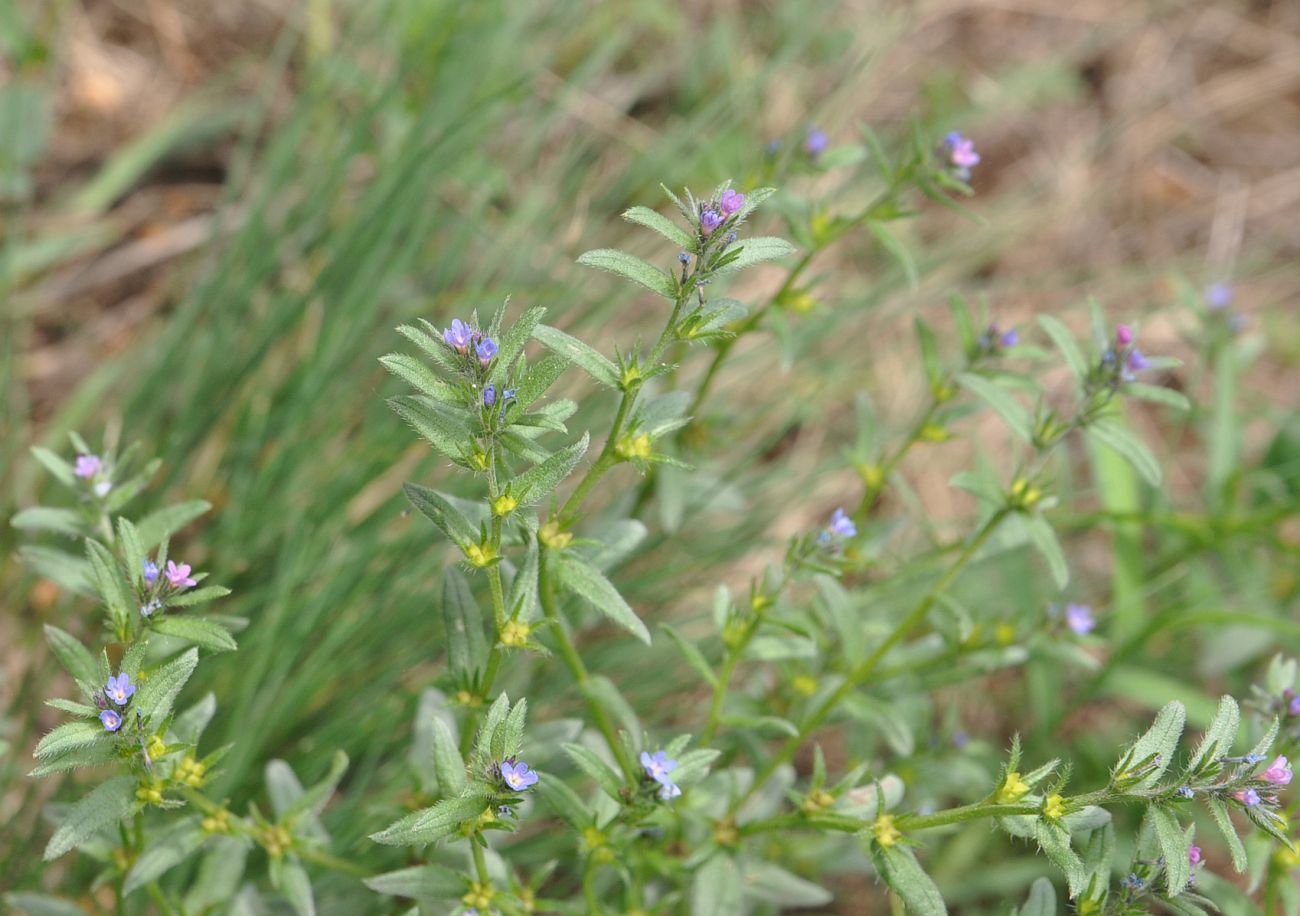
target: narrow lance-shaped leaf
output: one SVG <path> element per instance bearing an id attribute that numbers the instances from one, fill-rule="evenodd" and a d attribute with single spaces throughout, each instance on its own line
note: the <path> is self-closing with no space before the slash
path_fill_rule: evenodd
<path id="1" fill-rule="evenodd" d="M 485 797 L 481 795 L 469 795 L 443 800 L 430 807 L 413 813 L 399 820 L 384 830 L 372 835 L 371 840 L 388 845 L 424 845 L 455 834 L 463 821 L 480 816 L 485 808 Z"/>
<path id="2" fill-rule="evenodd" d="M 72 806 L 48 843 L 44 853 L 45 860 L 50 861 L 89 841 L 102 829 L 117 823 L 129 812 L 135 797 L 136 780 L 134 776 L 123 775 L 111 778 L 97 787 L 88 795 Z"/>
<path id="3" fill-rule="evenodd" d="M 1024 442 L 1029 443 L 1033 440 L 1032 420 L 1027 409 L 1007 391 L 984 377 L 964 372 L 957 379 L 958 383 L 983 401 L 1001 417 L 1013 433 Z"/>
<path id="4" fill-rule="evenodd" d="M 648 630 L 632 609 L 603 574 L 580 559 L 567 553 L 554 554 L 557 578 L 565 589 L 583 598 L 605 616 L 626 629 L 647 645 L 651 642 Z"/>
<path id="5" fill-rule="evenodd" d="M 683 250 L 693 250 L 696 240 L 679 225 L 656 211 L 643 206 L 635 206 L 622 213 L 623 220 L 644 226 L 656 232 Z"/>
<path id="6" fill-rule="evenodd" d="M 540 325 L 534 329 L 534 337 L 547 348 L 564 357 L 587 372 L 593 379 L 608 387 L 615 388 L 619 387 L 621 377 L 617 367 L 613 362 L 583 342 L 562 331 L 546 325 Z"/>
<path id="7" fill-rule="evenodd" d="M 1088 366 L 1083 354 L 1070 332 L 1059 320 L 1052 316 L 1044 315 L 1038 317 L 1037 321 L 1063 355 L 1069 367 L 1078 380 L 1082 380 L 1088 374 Z"/>
<path id="8" fill-rule="evenodd" d="M 668 299 L 673 299 L 676 294 L 676 284 L 674 279 L 664 271 L 629 253 L 615 249 L 598 249 L 586 252 L 576 260 L 579 264 L 614 273 Z"/>
<path id="9" fill-rule="evenodd" d="M 219 652 L 236 650 L 238 644 L 225 628 L 209 620 L 197 617 L 165 616 L 157 619 L 151 623 L 151 629 L 158 634 L 183 639 L 204 648 Z"/>
<path id="10" fill-rule="evenodd" d="M 537 502 L 550 494 L 561 481 L 570 474 L 587 450 L 589 443 L 589 434 L 584 433 L 580 440 L 556 452 L 547 459 L 516 477 L 511 486 L 511 493 L 521 505 L 529 505 Z"/>
<path id="11" fill-rule="evenodd" d="M 1102 417 L 1086 425 L 1085 429 L 1087 434 L 1118 453 L 1153 487 L 1159 486 L 1162 479 L 1162 473 L 1158 462 L 1143 442 L 1131 431 L 1112 418 Z"/>
<path id="12" fill-rule="evenodd" d="M 443 614 L 447 636 L 448 658 L 453 674 L 459 678 L 482 670 L 486 663 L 488 651 L 484 631 L 483 615 L 473 598 L 469 585 L 464 576 L 456 567 L 450 567 L 444 571 Z"/>
<path id="13" fill-rule="evenodd" d="M 1177 896 L 1186 888 L 1191 876 L 1189 857 L 1190 840 L 1172 812 L 1160 805 L 1154 804 L 1147 809 L 1147 818 L 1154 832 L 1165 863 L 1165 875 L 1168 892 L 1171 897 Z"/>
<path id="14" fill-rule="evenodd" d="M 132 714 L 138 712 L 143 718 L 147 729 L 156 728 L 158 724 L 170 714 L 175 699 L 197 666 L 198 656 L 197 649 L 190 649 L 151 674 L 140 687 L 131 705 Z"/>
<path id="15" fill-rule="evenodd" d="M 873 861 L 881 878 L 903 902 L 911 916 L 946 916 L 947 909 L 939 889 L 918 863 L 910 849 L 897 845 L 884 848 L 876 846 L 872 849 Z"/>

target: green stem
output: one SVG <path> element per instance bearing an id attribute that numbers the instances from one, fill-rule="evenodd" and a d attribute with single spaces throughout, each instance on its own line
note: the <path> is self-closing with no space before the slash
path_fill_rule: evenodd
<path id="1" fill-rule="evenodd" d="M 470 837 L 470 844 L 477 874 L 480 883 L 486 885 L 490 884 L 490 876 L 487 867 L 486 859 L 481 840 L 481 834 L 476 833 Z"/>
<path id="2" fill-rule="evenodd" d="M 1000 509 L 992 515 L 968 541 L 962 551 L 944 574 L 880 645 L 809 715 L 800 728 L 764 766 L 747 791 L 737 798 L 729 808 L 729 813 L 734 813 L 768 781 L 781 766 L 789 762 L 808 738 L 842 702 L 851 693 L 865 684 L 886 654 L 900 642 L 921 622 L 940 596 L 953 582 L 1008 513 L 1010 509 Z"/>
<path id="3" fill-rule="evenodd" d="M 372 870 L 359 863 L 336 856 L 326 851 L 312 847 L 303 847 L 294 849 L 301 859 L 344 874 L 359 878 L 371 876 Z"/>
<path id="4" fill-rule="evenodd" d="M 589 469 L 561 508 L 558 514 L 559 518 L 569 518 L 575 514 L 590 491 L 606 472 L 618 462 L 614 453 L 620 433 L 638 389 L 633 388 L 624 392 L 609 434 L 597 459 Z"/>
<path id="5" fill-rule="evenodd" d="M 550 630 L 560 656 L 582 693 L 594 720 L 609 748 L 629 782 L 634 783 L 639 779 L 639 774 L 618 736 L 613 724 L 604 708 L 587 690 L 591 678 L 569 635 L 566 623 L 559 613 L 549 569 L 550 563 L 549 551 L 543 549 L 539 566 L 539 596 L 544 615 L 554 623 Z"/>
<path id="6" fill-rule="evenodd" d="M 739 660 L 740 646 L 737 649 L 728 653 L 714 688 L 710 708 L 706 725 L 699 742 L 700 746 L 709 746 L 719 725 L 724 698 L 731 678 Z"/>

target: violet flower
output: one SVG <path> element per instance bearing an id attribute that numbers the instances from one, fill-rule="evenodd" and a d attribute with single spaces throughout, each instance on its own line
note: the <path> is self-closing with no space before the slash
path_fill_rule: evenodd
<path id="1" fill-rule="evenodd" d="M 1090 606 L 1086 605 L 1069 603 L 1065 610 L 1065 618 L 1068 628 L 1077 635 L 1084 635 L 1092 631 L 1097 625 Z"/>
<path id="2" fill-rule="evenodd" d="M 1286 786 L 1291 782 L 1293 773 L 1287 757 L 1279 755 L 1259 777 L 1263 780 L 1278 786 Z"/>
<path id="3" fill-rule="evenodd" d="M 460 353 L 467 353 L 472 337 L 472 328 L 458 319 L 453 319 L 450 327 L 443 332 L 443 341 Z"/>
<path id="4" fill-rule="evenodd" d="M 804 144 L 805 151 L 811 156 L 815 158 L 825 151 L 829 145 L 829 139 L 826 133 L 817 129 L 811 129 L 807 135 Z"/>
<path id="5" fill-rule="evenodd" d="M 105 690 L 106 696 L 119 707 L 124 707 L 136 691 L 135 686 L 131 684 L 129 676 L 125 671 L 118 675 L 109 677 Z"/>
<path id="6" fill-rule="evenodd" d="M 85 479 L 89 479 L 99 472 L 102 464 L 101 460 L 97 455 L 89 454 L 81 454 L 76 457 L 74 472 L 76 476 Z"/>
<path id="7" fill-rule="evenodd" d="M 496 356 L 499 348 L 495 341 L 491 337 L 486 337 L 477 343 L 475 350 L 481 365 L 485 368 L 491 360 Z"/>
<path id="8" fill-rule="evenodd" d="M 702 233 L 707 236 L 719 227 L 723 221 L 723 216 L 717 211 L 711 208 L 706 208 L 701 210 L 699 219 Z"/>
<path id="9" fill-rule="evenodd" d="M 190 576 L 192 568 L 189 564 L 184 563 L 177 565 L 174 561 L 168 560 L 164 574 L 171 586 L 177 588 L 192 587 L 198 582 Z"/>
<path id="10" fill-rule="evenodd" d="M 119 730 L 123 721 L 121 715 L 115 711 L 110 709 L 106 709 L 99 714 L 99 718 L 105 730 L 111 732 L 115 732 Z"/>
<path id="11" fill-rule="evenodd" d="M 500 766 L 501 776 L 507 787 L 515 791 L 524 791 L 537 783 L 539 779 L 538 774 L 530 769 L 526 763 L 521 761 L 506 760 Z"/>
<path id="12" fill-rule="evenodd" d="M 721 212 L 724 217 L 729 217 L 738 211 L 744 206 L 745 200 L 745 196 L 733 189 L 727 189 L 720 198 L 719 205 Z"/>

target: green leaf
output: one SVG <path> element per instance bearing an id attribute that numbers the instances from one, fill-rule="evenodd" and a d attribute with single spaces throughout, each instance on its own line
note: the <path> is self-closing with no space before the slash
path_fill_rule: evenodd
<path id="1" fill-rule="evenodd" d="M 459 898 L 466 892 L 468 885 L 464 877 L 452 870 L 440 865 L 431 863 L 386 873 L 363 880 L 367 887 L 378 893 L 424 901 L 435 899 Z"/>
<path id="2" fill-rule="evenodd" d="M 72 510 L 37 506 L 22 510 L 11 518 L 11 525 L 16 528 L 34 531 L 49 531 L 73 537 L 81 537 L 83 524 L 80 514 Z"/>
<path id="3" fill-rule="evenodd" d="M 83 748 L 97 742 L 108 734 L 100 721 L 97 719 L 93 721 L 76 721 L 60 725 L 45 735 L 37 744 L 33 755 L 39 760 L 45 760 L 78 748 Z"/>
<path id="4" fill-rule="evenodd" d="M 915 289 L 919 282 L 919 273 L 916 263 L 905 246 L 884 223 L 878 220 L 867 220 L 866 225 L 872 234 L 889 255 L 896 261 L 903 270 L 909 286 Z"/>
<path id="5" fill-rule="evenodd" d="M 445 496 L 437 491 L 408 482 L 403 485 L 403 490 L 408 499 L 420 513 L 429 519 L 452 541 L 463 550 L 477 541 L 478 533 L 469 520 L 449 502 Z"/>
<path id="6" fill-rule="evenodd" d="M 433 732 L 432 749 L 433 763 L 439 792 L 446 796 L 457 796 L 463 793 L 468 783 L 464 762 L 458 749 L 456 738 L 453 734 L 449 725 L 440 717 L 434 717 L 431 723 Z"/>
<path id="7" fill-rule="evenodd" d="M 291 905 L 298 916 L 315 916 L 316 911 L 311 883 L 306 871 L 296 859 L 285 859 L 278 862 L 278 868 L 273 864 L 271 872 L 273 883 Z"/>
<path id="8" fill-rule="evenodd" d="M 581 830 L 594 822 L 594 813 L 563 780 L 552 779 L 539 782 L 535 788 L 542 798 L 544 804 L 576 830 Z"/>
<path id="9" fill-rule="evenodd" d="M 918 863 L 910 849 L 896 845 L 885 848 L 875 845 L 872 850 L 873 861 L 881 878 L 903 902 L 910 916 L 946 916 L 947 910 L 939 889 Z"/>
<path id="10" fill-rule="evenodd" d="M 205 500 L 191 500 L 158 510 L 143 517 L 136 525 L 138 535 L 141 545 L 146 551 L 152 549 L 197 518 L 209 511 L 212 506 Z"/>
<path id="11" fill-rule="evenodd" d="M 784 908 L 820 907 L 829 904 L 834 897 L 829 891 L 788 871 L 773 863 L 757 861 L 745 864 L 742 881 L 746 898 Z"/>
<path id="12" fill-rule="evenodd" d="M 728 249 L 728 254 L 739 248 L 739 254 L 717 269 L 716 273 L 723 274 L 734 272 L 756 264 L 781 258 L 791 254 L 795 249 L 793 245 L 785 239 L 777 237 L 754 237 L 740 240 L 733 249 Z"/>
<path id="13" fill-rule="evenodd" d="M 584 599 L 601 613 L 630 632 L 648 646 L 651 642 L 650 634 L 643 623 L 617 590 L 601 572 L 569 552 L 554 554 L 557 578 L 562 587 Z"/>
<path id="14" fill-rule="evenodd" d="M 1069 581 L 1069 568 L 1064 553 L 1052 527 L 1041 515 L 1020 516 L 1030 541 L 1046 562 L 1058 589 L 1064 589 Z"/>
<path id="15" fill-rule="evenodd" d="M 1160 485 L 1162 478 L 1162 472 L 1159 464 L 1145 444 L 1130 430 L 1111 417 L 1101 417 L 1085 426 L 1086 433 L 1101 443 L 1109 447 L 1122 456 L 1144 479 L 1149 485 L 1156 487 Z"/>
<path id="16" fill-rule="evenodd" d="M 682 655 L 689 666 L 695 671 L 712 687 L 717 687 L 717 680 L 706 659 L 695 644 L 687 640 L 674 628 L 667 624 L 660 624 L 660 629 L 666 633 Z"/>
<path id="17" fill-rule="evenodd" d="M 31 449 L 32 455 L 63 485 L 70 488 L 75 488 L 78 484 L 73 465 L 46 448 L 36 446 Z"/>
<path id="18" fill-rule="evenodd" d="M 720 851 L 707 861 L 696 873 L 691 884 L 689 903 L 691 916 L 739 916 L 743 911 L 743 885 L 740 871 L 732 857 Z"/>
<path id="19" fill-rule="evenodd" d="M 540 324 L 534 331 L 534 337 L 547 348 L 564 357 L 587 372 L 594 380 L 608 387 L 619 388 L 621 381 L 621 374 L 615 364 L 585 343 L 570 335 L 553 327 Z"/>
<path id="20" fill-rule="evenodd" d="M 1029 896 L 1025 903 L 1016 912 L 1016 916 L 1057 916 L 1057 901 L 1055 889 L 1051 882 L 1046 878 L 1039 877 L 1035 880 L 1031 887 Z"/>
<path id="21" fill-rule="evenodd" d="M 515 402 L 520 410 L 527 408 L 545 393 L 570 365 L 569 360 L 557 354 L 549 354 L 529 367 L 517 390 Z"/>
<path id="22" fill-rule="evenodd" d="M 510 492 L 520 505 L 531 505 L 544 498 L 553 491 L 560 481 L 569 475 L 586 452 L 589 444 L 589 434 L 584 433 L 580 440 L 552 454 L 549 458 L 516 477 L 510 487 Z"/>
<path id="23" fill-rule="evenodd" d="M 486 664 L 488 649 L 484 632 L 484 616 L 475 602 L 468 583 L 461 571 L 453 566 L 444 571 L 443 606 L 444 624 L 446 629 L 448 658 L 453 674 L 460 678 L 482 670 Z"/>
<path id="24" fill-rule="evenodd" d="M 50 861 L 89 841 L 103 828 L 116 823 L 128 814 L 135 799 L 136 779 L 129 774 L 113 777 L 102 783 L 70 809 L 54 833 L 44 851 L 44 861 Z"/>
<path id="25" fill-rule="evenodd" d="M 19 555 L 23 562 L 39 575 L 50 579 L 62 587 L 76 594 L 94 597 L 95 593 L 90 564 L 85 560 L 62 550 L 41 545 L 24 545 L 19 548 Z"/>
<path id="26" fill-rule="evenodd" d="M 485 808 L 485 795 L 472 794 L 467 796 L 445 799 L 428 808 L 417 811 L 399 820 L 384 830 L 374 834 L 370 838 L 376 842 L 388 845 L 421 845 L 434 842 L 458 832 L 461 824 L 465 821 L 479 816 Z"/>
<path id="27" fill-rule="evenodd" d="M 1056 317 L 1044 315 L 1037 318 L 1039 324 L 1052 340 L 1065 359 L 1073 374 L 1080 380 L 1084 379 L 1088 373 L 1088 366 L 1083 354 L 1075 340 L 1067 328 Z"/>
<path id="28" fill-rule="evenodd" d="M 566 753 L 582 771 L 592 778 L 603 791 L 616 801 L 622 801 L 621 793 L 624 787 L 623 778 L 605 763 L 596 753 L 582 745 L 567 742 L 561 746 Z"/>
<path id="29" fill-rule="evenodd" d="M 225 597 L 231 593 L 229 588 L 221 586 L 208 586 L 186 591 L 168 597 L 165 601 L 166 607 L 173 608 L 188 607 Z"/>
<path id="30" fill-rule="evenodd" d="M 623 213 L 622 218 L 627 221 L 644 226 L 656 232 L 683 250 L 692 251 L 695 246 L 695 239 L 675 222 L 650 208 L 642 206 L 634 206 Z"/>
<path id="31" fill-rule="evenodd" d="M 99 594 L 106 606 L 112 620 L 119 626 L 124 625 L 130 618 L 134 603 L 130 592 L 122 579 L 114 557 L 103 545 L 91 539 L 86 539 L 87 554 Z"/>
<path id="32" fill-rule="evenodd" d="M 1150 788 L 1159 780 L 1171 762 L 1186 721 L 1186 710 L 1182 703 L 1172 700 L 1161 709 L 1152 725 L 1132 746 L 1126 754 L 1129 768 L 1151 761 L 1151 765 L 1135 786 L 1140 789 Z"/>
<path id="33" fill-rule="evenodd" d="M 28 916 L 85 916 L 85 911 L 77 904 L 60 898 L 32 892 L 16 892 L 7 894 L 2 898 L 7 905 Z"/>
<path id="34" fill-rule="evenodd" d="M 282 819 L 292 821 L 305 816 L 307 823 L 315 822 L 314 826 L 320 826 L 316 818 L 332 798 L 349 764 L 348 754 L 341 750 L 336 750 L 331 760 L 330 768 L 322 778 L 305 790 L 300 790 L 298 796 L 280 812 Z M 316 832 L 324 836 L 324 830 L 321 826 Z"/>
<path id="35" fill-rule="evenodd" d="M 1128 383 L 1123 386 L 1122 390 L 1125 395 L 1185 411 L 1190 410 L 1191 405 L 1189 400 L 1182 393 L 1169 388 L 1138 383 Z"/>
<path id="36" fill-rule="evenodd" d="M 137 712 L 143 717 L 146 729 L 155 729 L 171 712 L 175 699 L 193 672 L 198 663 L 198 650 L 192 648 L 151 674 L 141 685 L 132 703 L 132 711 Z"/>
<path id="37" fill-rule="evenodd" d="M 56 627 L 46 624 L 44 630 L 47 640 L 57 659 L 88 696 L 93 694 L 104 686 L 100 681 L 98 664 L 85 646 L 72 635 Z"/>
<path id="38" fill-rule="evenodd" d="M 237 650 L 237 643 L 225 628 L 207 619 L 196 617 L 172 616 L 162 616 L 152 621 L 151 628 L 156 633 L 186 640 L 204 648 L 219 652 Z"/>
<path id="39" fill-rule="evenodd" d="M 509 378 L 508 373 L 529 339 L 533 336 L 534 330 L 546 313 L 547 309 L 541 306 L 535 306 L 526 310 L 500 339 L 498 352 L 492 365 L 490 380 L 497 383 L 503 383 Z"/>
<path id="40" fill-rule="evenodd" d="M 250 845 L 246 840 L 232 836 L 221 835 L 213 837 L 201 861 L 197 875 L 184 899 L 184 913 L 204 912 L 209 907 L 225 903 L 234 897 L 243 876 Z"/>
<path id="41" fill-rule="evenodd" d="M 1231 820 L 1226 804 L 1218 798 L 1210 796 L 1206 798 L 1206 804 L 1211 813 L 1216 824 L 1228 847 L 1234 868 L 1239 873 L 1244 872 L 1248 866 L 1248 857 L 1244 846 Z"/>
<path id="42" fill-rule="evenodd" d="M 150 840 L 148 846 L 135 860 L 125 878 L 122 893 L 128 894 L 156 880 L 173 867 L 186 859 L 197 851 L 208 836 L 199 825 L 200 817 L 195 816 L 185 818 Z"/>
<path id="43" fill-rule="evenodd" d="M 657 294 L 671 300 L 676 296 L 676 284 L 672 276 L 641 259 L 635 256 L 617 249 L 596 249 L 584 253 L 577 259 L 577 263 L 616 274 L 636 283 Z"/>
<path id="44" fill-rule="evenodd" d="M 957 378 L 958 383 L 984 402 L 998 414 L 1016 436 L 1026 443 L 1033 443 L 1033 422 L 1026 408 L 1007 391 L 993 382 L 981 376 L 969 373 L 962 373 Z"/>
<path id="45" fill-rule="evenodd" d="M 1171 897 L 1177 896 L 1186 888 L 1191 876 L 1189 857 L 1190 840 L 1173 813 L 1163 806 L 1154 804 L 1147 808 L 1147 819 L 1154 832 L 1165 863 L 1165 873 L 1168 892 Z"/>
<path id="46" fill-rule="evenodd" d="M 1065 875 L 1071 900 L 1082 893 L 1086 887 L 1088 879 L 1088 873 L 1082 860 L 1070 845 L 1070 834 L 1062 827 L 1045 819 L 1040 818 L 1035 822 L 1036 836 L 1043 852 Z"/>
<path id="47" fill-rule="evenodd" d="M 1194 772 L 1205 762 L 1230 753 L 1237 734 L 1240 722 L 1239 706 L 1231 696 L 1226 695 L 1221 698 L 1218 710 L 1214 720 L 1204 734 L 1187 767 L 1189 773 Z"/>
<path id="48" fill-rule="evenodd" d="M 464 417 L 439 402 L 416 396 L 398 396 L 388 399 L 389 406 L 400 416 L 423 438 L 441 453 L 455 461 L 461 462 L 463 452 L 473 439 Z"/>
<path id="49" fill-rule="evenodd" d="M 492 751 L 494 759 L 501 760 L 515 757 L 521 752 L 527 711 L 527 698 L 521 698 L 513 707 L 494 736 Z"/>
<path id="50" fill-rule="evenodd" d="M 461 399 L 460 393 L 457 388 L 441 379 L 424 364 L 417 359 L 406 354 L 392 353 L 382 357 L 378 360 L 389 372 L 401 378 L 422 394 L 434 400 L 449 403 L 459 403 Z"/>

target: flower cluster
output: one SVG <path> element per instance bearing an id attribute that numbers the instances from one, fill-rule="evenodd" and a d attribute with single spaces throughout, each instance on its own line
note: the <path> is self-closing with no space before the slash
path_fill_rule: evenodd
<path id="1" fill-rule="evenodd" d="M 83 453 L 76 456 L 74 467 L 74 473 L 77 478 L 88 482 L 94 495 L 102 499 L 110 493 L 113 487 L 112 479 L 105 462 L 99 456 L 94 454 Z"/>
<path id="2" fill-rule="evenodd" d="M 116 677 L 110 676 L 101 695 L 96 697 L 96 704 L 104 707 L 99 714 L 99 718 L 105 730 L 111 732 L 119 731 L 124 721 L 120 711 L 125 709 L 136 691 L 127 672 L 121 672 Z"/>
<path id="3" fill-rule="evenodd" d="M 714 201 L 704 202 L 699 205 L 698 219 L 701 239 L 706 239 L 741 211 L 745 203 L 745 195 L 733 189 L 728 188 Z M 733 237 L 726 240 L 735 241 Z"/>
<path id="4" fill-rule="evenodd" d="M 168 600 L 180 592 L 197 585 L 202 575 L 197 579 L 189 563 L 177 563 L 169 558 L 161 570 L 156 562 L 146 558 L 142 563 L 138 592 L 139 613 L 145 618 L 149 618 L 167 606 Z"/>

